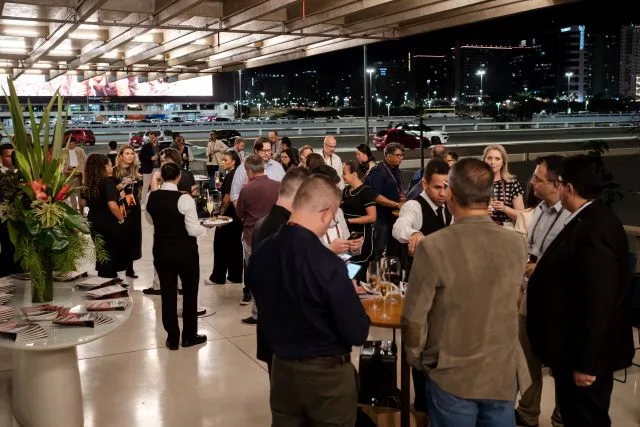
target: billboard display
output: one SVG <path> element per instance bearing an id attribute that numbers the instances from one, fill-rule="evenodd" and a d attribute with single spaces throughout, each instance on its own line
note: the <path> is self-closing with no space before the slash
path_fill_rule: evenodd
<path id="1" fill-rule="evenodd" d="M 113 82 L 109 82 L 106 75 L 98 76 L 79 82 L 76 75 L 65 75 L 46 81 L 44 75 L 31 75 L 25 74 L 16 79 L 15 85 L 18 96 L 51 96 L 59 87 L 61 96 L 186 96 L 213 96 L 212 76 L 203 76 L 190 79 L 171 82 L 161 79 L 140 83 L 138 77 L 131 77 Z M 0 74 L 0 85 L 6 90 L 7 75 Z"/>

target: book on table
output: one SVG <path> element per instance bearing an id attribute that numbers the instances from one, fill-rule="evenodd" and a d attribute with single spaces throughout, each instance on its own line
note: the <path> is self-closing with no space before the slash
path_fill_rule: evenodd
<path id="1" fill-rule="evenodd" d="M 72 313 L 68 312 L 67 314 L 61 315 L 53 321 L 54 324 L 68 326 L 82 326 L 89 327 L 102 326 L 113 322 L 114 320 L 109 316 L 99 313 Z"/>
<path id="2" fill-rule="evenodd" d="M 26 320 L 31 321 L 44 321 L 53 320 L 58 317 L 58 315 L 66 309 L 62 307 L 45 304 L 46 305 L 41 305 L 26 307 L 21 308 L 21 311 Z"/>
<path id="3" fill-rule="evenodd" d="M 67 282 L 75 280 L 82 277 L 86 277 L 88 276 L 88 272 L 75 271 L 72 271 L 68 272 L 55 272 L 53 277 L 55 281 L 62 282 Z"/>
<path id="4" fill-rule="evenodd" d="M 117 296 L 124 295 L 122 296 L 128 295 L 127 289 L 119 285 L 113 285 L 109 286 L 91 290 L 86 294 L 88 298 L 95 299 L 100 299 L 110 297 L 112 298 Z"/>
<path id="5" fill-rule="evenodd" d="M 76 284 L 78 288 L 87 290 L 91 290 L 106 286 L 106 285 L 115 284 L 118 279 L 116 278 L 89 277 Z"/>
<path id="6" fill-rule="evenodd" d="M 9 320 L 14 316 L 16 311 L 14 308 L 6 306 L 0 306 L 0 322 L 5 322 Z"/>
<path id="7" fill-rule="evenodd" d="M 32 340 L 46 338 L 48 335 L 46 331 L 38 324 L 28 323 L 20 321 L 10 321 L 8 322 L 0 323 L 0 337 L 8 338 L 17 341 Z"/>
<path id="8" fill-rule="evenodd" d="M 125 311 L 129 305 L 129 302 L 125 300 L 113 299 L 112 300 L 92 301 L 87 303 L 86 306 L 87 311 L 91 312 L 106 311 Z"/>

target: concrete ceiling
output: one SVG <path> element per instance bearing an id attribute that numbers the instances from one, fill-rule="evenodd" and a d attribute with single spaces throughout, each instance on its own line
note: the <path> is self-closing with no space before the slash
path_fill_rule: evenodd
<path id="1" fill-rule="evenodd" d="M 114 80 L 143 74 L 148 77 L 175 76 L 181 79 L 216 72 L 231 71 L 283 62 L 333 51 L 427 32 L 571 2 L 575 0 L 245 0 L 17 0 L 11 2 L 0 0 L 0 73 L 8 74 L 15 78 L 23 74 L 43 74 L 50 78 L 72 73 L 83 79 L 108 73 Z"/>

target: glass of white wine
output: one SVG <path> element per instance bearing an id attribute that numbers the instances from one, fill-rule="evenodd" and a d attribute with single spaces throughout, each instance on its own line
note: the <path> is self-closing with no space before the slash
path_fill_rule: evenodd
<path id="1" fill-rule="evenodd" d="M 378 261 L 373 260 L 369 262 L 367 273 L 367 283 L 370 290 L 375 294 L 381 279 L 380 274 L 380 265 Z M 377 305 L 374 303 L 371 310 L 377 310 Z"/>
<path id="2" fill-rule="evenodd" d="M 383 319 L 390 319 L 391 317 L 387 314 L 386 310 L 387 304 L 387 300 L 393 289 L 393 285 L 390 281 L 383 280 L 379 285 L 379 290 L 381 295 L 383 299 L 383 309 L 382 313 L 380 317 Z"/>
<path id="3" fill-rule="evenodd" d="M 214 209 L 214 200 L 212 196 L 208 196 L 206 206 L 208 213 L 209 211 L 210 217 L 211 218 L 212 218 Z"/>
<path id="4" fill-rule="evenodd" d="M 400 282 L 402 278 L 402 271 L 400 259 L 397 257 L 384 257 L 383 260 L 384 269 L 383 280 L 390 282 L 392 286 L 392 291 L 399 288 Z M 393 297 L 389 300 L 391 305 L 397 305 L 399 301 L 396 301 Z"/>
<path id="5" fill-rule="evenodd" d="M 221 204 L 220 195 L 217 193 L 213 195 L 213 208 L 214 212 L 218 213 L 220 209 Z"/>

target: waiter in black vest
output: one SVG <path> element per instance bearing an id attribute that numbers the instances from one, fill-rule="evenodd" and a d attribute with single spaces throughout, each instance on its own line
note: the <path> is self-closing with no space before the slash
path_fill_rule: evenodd
<path id="1" fill-rule="evenodd" d="M 154 225 L 154 239 L 153 248 L 154 264 L 160 280 L 163 325 L 168 335 L 166 345 L 171 350 L 179 350 L 180 332 L 177 316 L 177 280 L 180 276 L 183 292 L 183 321 L 182 346 L 187 347 L 204 343 L 208 337 L 197 334 L 197 302 L 199 279 L 199 256 L 196 238 L 208 230 L 199 223 L 195 202 L 191 196 L 179 192 L 177 186 L 181 176 L 180 167 L 174 163 L 165 163 L 161 169 L 162 185 L 160 189 L 149 194 L 146 210 L 147 216 Z"/>
<path id="2" fill-rule="evenodd" d="M 409 273 L 415 250 L 420 241 L 427 235 L 437 231 L 451 224 L 452 216 L 445 205 L 448 174 L 450 169 L 447 162 L 439 158 L 434 158 L 426 165 L 421 182 L 423 191 L 416 198 L 405 203 L 401 208 L 399 217 L 393 227 L 392 236 L 407 248 L 409 257 L 406 261 L 407 278 Z M 412 368 L 415 392 L 415 401 L 414 406 L 416 413 L 426 412 L 426 379 L 423 372 Z M 407 249 L 401 252 L 406 253 Z"/>

